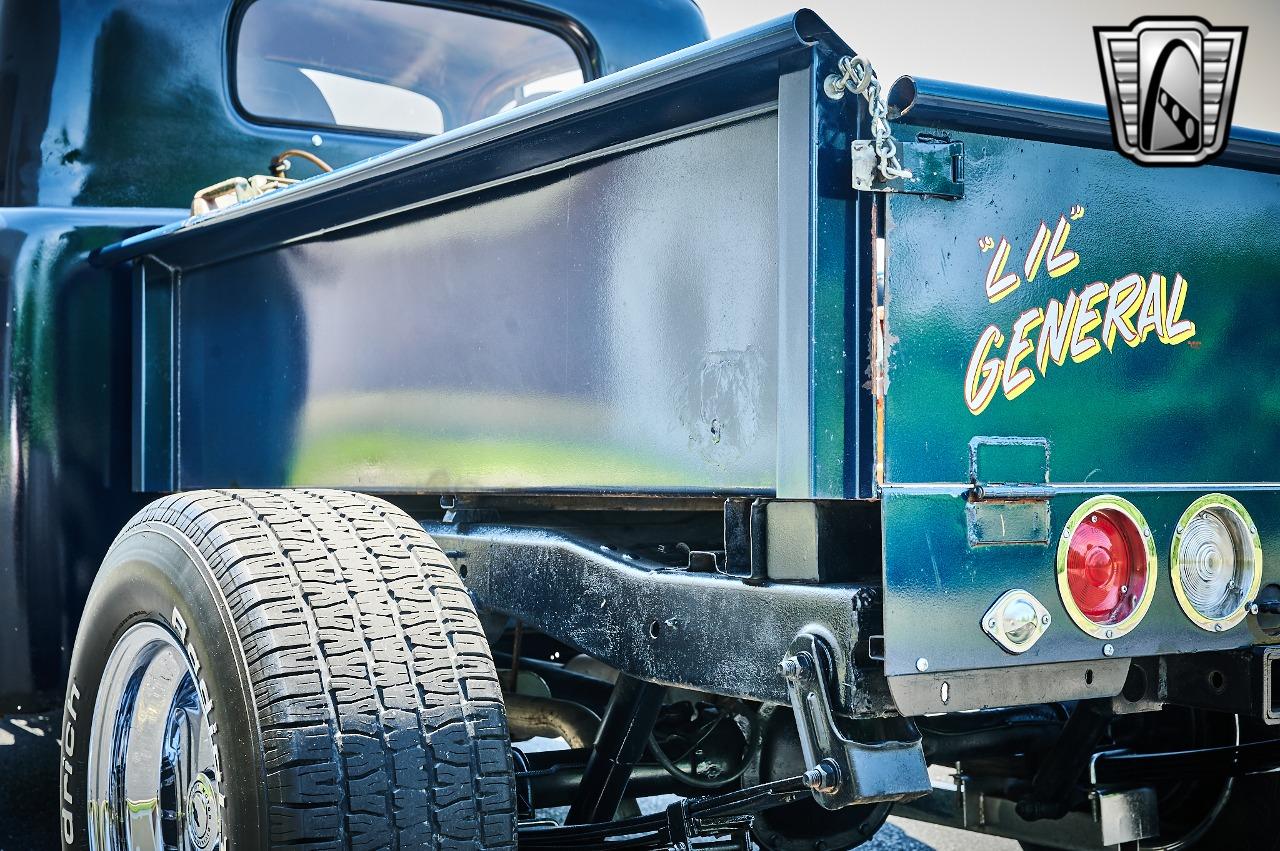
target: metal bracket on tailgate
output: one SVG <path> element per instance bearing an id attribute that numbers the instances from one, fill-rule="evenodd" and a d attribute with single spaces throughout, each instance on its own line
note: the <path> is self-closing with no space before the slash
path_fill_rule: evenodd
<path id="1" fill-rule="evenodd" d="M 865 744 L 850 739 L 842 732 L 832 711 L 825 670 L 831 651 L 817 635 L 806 631 L 796 637 L 781 665 L 800 736 L 805 764 L 831 769 L 825 784 L 813 789 L 813 796 L 822 807 L 833 810 L 857 803 L 907 800 L 929 792 L 931 788 L 921 741 L 888 741 Z"/>
<path id="2" fill-rule="evenodd" d="M 867 104 L 872 138 L 852 141 L 852 186 L 859 191 L 907 193 L 954 199 L 963 197 L 963 143 L 942 139 L 921 138 L 914 142 L 902 142 L 894 137 L 888 118 L 888 107 L 874 69 L 863 56 L 844 56 L 838 62 L 840 73 L 829 75 L 823 84 L 828 98 L 840 101 L 849 91 L 862 95 Z"/>
<path id="3" fill-rule="evenodd" d="M 879 172 L 874 140 L 855 140 L 852 144 L 852 186 L 858 191 L 919 194 L 955 200 L 964 196 L 963 168 L 963 142 L 937 141 L 897 142 L 898 156 L 907 175 L 885 180 Z"/>

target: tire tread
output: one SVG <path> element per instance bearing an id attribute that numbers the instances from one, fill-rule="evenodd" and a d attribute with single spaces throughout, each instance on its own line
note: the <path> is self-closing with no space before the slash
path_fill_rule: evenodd
<path id="1" fill-rule="evenodd" d="M 137 515 L 121 534 L 153 521 L 170 525 L 190 540 L 209 565 L 235 625 L 257 710 L 267 787 L 269 845 L 347 851 L 419 849 L 515 849 L 515 796 L 505 716 L 494 664 L 469 596 L 447 558 L 417 523 L 391 504 L 373 497 L 333 490 L 189 491 L 161 499 Z"/>

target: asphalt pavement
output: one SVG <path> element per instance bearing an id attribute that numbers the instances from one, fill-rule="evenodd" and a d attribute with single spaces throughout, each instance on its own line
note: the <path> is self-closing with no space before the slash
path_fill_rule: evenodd
<path id="1" fill-rule="evenodd" d="M 0 851 L 56 851 L 59 847 L 57 828 L 58 749 L 56 720 L 50 715 L 0 716 Z M 895 818 L 891 819 L 872 841 L 861 847 L 867 851 L 1018 851 L 1017 843 Z"/>
<path id="2" fill-rule="evenodd" d="M 0 851 L 42 851 L 59 848 L 57 819 L 58 759 L 57 723 L 50 715 L 23 715 L 19 716 L 0 716 Z"/>

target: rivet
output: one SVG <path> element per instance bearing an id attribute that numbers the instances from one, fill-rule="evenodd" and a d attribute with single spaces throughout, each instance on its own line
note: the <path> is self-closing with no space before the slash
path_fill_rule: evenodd
<path id="1" fill-rule="evenodd" d="M 1216 623 L 1215 622 L 1214 627 L 1215 632 L 1221 632 L 1222 630 L 1222 624 L 1220 623 Z"/>
<path id="2" fill-rule="evenodd" d="M 1103 655 L 1107 657 L 1113 656 L 1115 651 L 1113 645 L 1108 643 L 1103 646 Z"/>
<path id="3" fill-rule="evenodd" d="M 998 624 L 996 618 L 988 619 L 987 625 L 989 629 L 994 630 L 996 629 Z"/>
<path id="4" fill-rule="evenodd" d="M 1109 629 L 1105 631 L 1105 637 L 1109 639 L 1114 637 L 1114 631 Z"/>
<path id="5" fill-rule="evenodd" d="M 1127 594 L 1128 592 L 1128 586 L 1126 585 L 1122 585 L 1121 589 L 1120 589 L 1122 594 Z"/>
<path id="6" fill-rule="evenodd" d="M 926 672 L 929 668 L 929 663 L 928 659 L 924 657 L 919 657 L 916 662 L 916 669 L 920 672 Z"/>
<path id="7" fill-rule="evenodd" d="M 1051 614 L 1045 613 L 1041 618 L 1041 623 L 1046 627 L 1050 625 L 1051 621 Z"/>
<path id="8" fill-rule="evenodd" d="M 313 146 L 318 147 L 322 146 L 323 140 L 320 134 L 313 134 L 311 138 L 311 142 Z"/>

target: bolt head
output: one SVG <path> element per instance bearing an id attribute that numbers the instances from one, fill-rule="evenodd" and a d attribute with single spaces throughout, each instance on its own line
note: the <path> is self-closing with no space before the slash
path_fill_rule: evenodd
<path id="1" fill-rule="evenodd" d="M 1048 627 L 1051 623 L 1051 614 L 1045 613 L 1041 618 L 1042 625 Z"/>
<path id="2" fill-rule="evenodd" d="M 1113 645 L 1108 643 L 1103 646 L 1103 655 L 1107 657 L 1113 656 L 1115 652 Z"/>
<path id="3" fill-rule="evenodd" d="M 929 663 L 928 659 L 924 657 L 919 657 L 916 662 L 916 669 L 920 672 L 926 672 L 929 668 Z"/>

